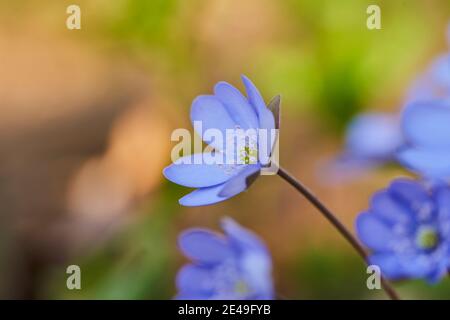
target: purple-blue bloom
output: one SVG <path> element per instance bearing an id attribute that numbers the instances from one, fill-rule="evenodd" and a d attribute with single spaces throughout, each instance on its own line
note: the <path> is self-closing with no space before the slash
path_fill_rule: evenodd
<path id="1" fill-rule="evenodd" d="M 256 235 L 241 226 L 229 217 L 222 220 L 222 225 L 225 235 L 218 234 L 212 231 L 204 229 L 191 229 L 184 232 L 179 236 L 179 247 L 186 257 L 193 262 L 182 267 L 177 276 L 176 284 L 178 291 L 177 299 L 193 300 L 198 299 L 224 299 L 228 300 L 249 299 L 274 299 L 274 294 L 271 271 L 272 271 L 271 257 L 266 247 Z"/>
<path id="2" fill-rule="evenodd" d="M 446 53 L 441 55 L 435 59 L 427 69 L 424 74 L 419 77 L 413 84 L 408 92 L 406 100 L 406 104 L 418 101 L 424 101 L 438 99 L 450 99 L 450 53 Z M 450 47 L 450 23 L 447 29 L 447 42 Z"/>
<path id="3" fill-rule="evenodd" d="M 434 180 L 448 180 L 450 177 L 450 100 L 435 100 L 433 101 L 423 101 L 413 103 L 405 108 L 402 117 L 402 126 L 407 146 L 398 152 L 398 158 L 401 163 L 413 171 L 418 173 L 424 177 Z"/>
<path id="4" fill-rule="evenodd" d="M 368 211 L 360 214 L 356 221 L 356 228 L 359 239 L 371 250 L 369 262 L 380 267 L 382 274 L 390 279 L 415 278 L 423 278 L 431 282 L 435 282 L 441 279 L 448 272 L 450 265 L 450 186 L 441 184 L 428 188 L 421 183 L 408 179 L 398 179 L 393 181 L 388 188 L 377 193 L 373 197 Z"/>
<path id="5" fill-rule="evenodd" d="M 424 101 L 436 99 L 450 99 L 450 54 L 444 54 L 435 59 L 425 73 L 416 80 L 408 92 L 406 100 L 406 104 L 418 101 Z"/>
<path id="6" fill-rule="evenodd" d="M 260 173 L 262 167 L 269 165 L 271 152 L 275 139 L 275 116 L 267 107 L 260 93 L 253 83 L 247 77 L 241 76 L 246 89 L 247 97 L 243 96 L 240 91 L 226 82 L 219 82 L 214 89 L 214 95 L 200 95 L 193 101 L 191 109 L 191 120 L 197 132 L 202 138 L 215 151 L 185 156 L 179 159 L 164 169 L 163 173 L 168 180 L 181 185 L 197 189 L 178 200 L 181 205 L 188 206 L 199 206 L 212 204 L 226 200 L 246 190 Z M 225 159 L 230 146 L 236 146 L 235 141 L 230 142 L 224 141 L 226 146 L 214 138 L 205 136 L 203 130 L 214 129 L 226 137 L 229 130 L 254 130 L 257 135 L 251 137 L 247 145 L 232 152 L 243 161 L 234 163 L 225 162 L 221 163 L 214 162 L 214 155 L 223 154 Z M 266 139 L 259 139 L 259 132 L 266 132 Z M 195 123 L 202 123 L 202 131 L 196 127 Z"/>
<path id="7" fill-rule="evenodd" d="M 338 175 L 356 172 L 363 170 L 395 160 L 395 152 L 403 145 L 403 138 L 400 126 L 400 121 L 398 116 L 394 114 L 384 113 L 366 113 L 356 116 L 347 128 L 345 150 L 331 165 L 333 175 Z"/>

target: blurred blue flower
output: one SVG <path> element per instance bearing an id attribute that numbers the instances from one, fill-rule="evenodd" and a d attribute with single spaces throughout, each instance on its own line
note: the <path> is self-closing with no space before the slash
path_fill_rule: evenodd
<path id="1" fill-rule="evenodd" d="M 345 151 L 332 162 L 330 166 L 331 170 L 327 170 L 327 174 L 331 174 L 334 176 L 340 176 L 355 173 L 395 160 L 395 152 L 403 145 L 403 139 L 400 126 L 400 122 L 397 115 L 385 113 L 368 113 L 356 116 L 349 125 L 346 132 L 346 140 Z"/>
<path id="2" fill-rule="evenodd" d="M 229 218 L 225 218 L 222 222 L 222 227 L 225 232 L 225 236 L 203 229 L 191 229 L 184 232 L 179 236 L 179 247 L 186 257 L 192 260 L 192 264 L 185 265 L 178 273 L 176 282 L 178 291 L 177 299 L 224 299 L 228 300 L 249 299 L 274 299 L 274 294 L 271 273 L 272 268 L 270 255 L 267 249 L 258 237 Z"/>
<path id="3" fill-rule="evenodd" d="M 360 239 L 372 252 L 369 258 L 369 262 L 380 267 L 381 271 L 389 279 L 416 278 L 424 278 L 431 282 L 436 282 L 446 274 L 450 266 L 450 188 L 446 185 L 440 185 L 428 190 L 421 183 L 408 179 L 397 179 L 386 189 L 376 193 L 372 199 L 370 209 L 366 212 L 360 214 L 356 221 L 357 234 Z"/>
<path id="4" fill-rule="evenodd" d="M 242 76 L 248 97 L 243 96 L 236 88 L 225 82 L 219 82 L 214 89 L 214 95 L 200 95 L 192 102 L 191 117 L 194 127 L 204 140 L 215 151 L 181 157 L 171 165 L 164 169 L 163 173 L 168 180 L 181 185 L 198 189 L 179 199 L 180 204 L 186 206 L 197 206 L 213 204 L 230 198 L 246 190 L 260 173 L 262 167 L 269 165 L 272 148 L 275 140 L 275 116 L 267 107 L 259 91 L 247 77 Z M 202 131 L 210 129 L 219 130 L 223 137 L 227 137 L 227 131 L 252 130 L 258 134 L 249 137 L 246 146 L 236 147 L 236 141 L 224 141 L 226 146 L 212 138 L 206 138 Z M 214 162 L 213 157 L 220 153 L 227 160 L 231 149 L 233 153 L 232 158 L 238 157 L 241 161 L 230 163 L 226 161 L 219 163 Z M 202 123 L 202 130 L 198 129 L 194 123 Z M 266 133 L 265 138 L 259 138 L 262 131 Z"/>
<path id="5" fill-rule="evenodd" d="M 416 80 L 414 82 L 407 94 L 406 105 L 407 105 L 413 102 L 440 99 L 446 99 L 450 98 L 450 53 L 446 53 L 441 55 L 434 60 L 424 73 Z M 450 23 L 447 29 L 447 42 L 450 47 Z"/>
<path id="6" fill-rule="evenodd" d="M 450 99 L 450 54 L 446 54 L 436 58 L 426 72 L 415 81 L 407 94 L 406 103 L 407 104 L 418 101 L 424 101 L 436 99 Z"/>
<path id="7" fill-rule="evenodd" d="M 402 117 L 402 127 L 407 146 L 398 151 L 398 160 L 408 168 L 426 178 L 434 180 L 448 180 L 450 177 L 450 100 L 435 100 L 429 101 L 415 102 L 405 108 Z"/>

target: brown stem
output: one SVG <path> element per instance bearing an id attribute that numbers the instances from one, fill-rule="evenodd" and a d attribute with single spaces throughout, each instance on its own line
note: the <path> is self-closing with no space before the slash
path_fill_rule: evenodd
<path id="1" fill-rule="evenodd" d="M 312 192 L 306 187 L 285 170 L 279 166 L 278 175 L 281 177 L 298 191 L 315 207 L 319 210 L 322 214 L 337 230 L 351 245 L 364 260 L 368 264 L 368 256 L 366 251 L 359 242 L 352 234 L 340 221 Z M 391 285 L 386 279 L 382 277 L 381 281 L 383 288 L 389 297 L 393 300 L 399 300 L 400 298 L 394 289 Z"/>

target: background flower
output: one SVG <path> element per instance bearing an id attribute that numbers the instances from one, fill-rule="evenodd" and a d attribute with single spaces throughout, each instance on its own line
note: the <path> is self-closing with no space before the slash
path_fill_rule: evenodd
<path id="1" fill-rule="evenodd" d="M 404 110 L 402 117 L 402 126 L 404 135 L 408 145 L 398 152 L 398 158 L 400 162 L 410 169 L 429 179 L 438 180 L 445 180 L 450 179 L 450 100 L 436 100 L 432 101 L 427 101 L 417 102 L 410 105 Z"/>
<path id="2" fill-rule="evenodd" d="M 185 265 L 179 272 L 177 277 L 178 299 L 270 299 L 274 297 L 271 273 L 271 258 L 266 248 L 260 239 L 252 233 L 239 225 L 229 217 L 222 220 L 222 227 L 225 232 L 225 237 L 205 229 L 191 229 L 182 233 L 179 238 L 179 247 L 188 258 L 192 260 L 192 264 Z"/>
<path id="3" fill-rule="evenodd" d="M 329 166 L 328 174 L 339 176 L 360 172 L 394 160 L 397 149 L 401 147 L 403 143 L 403 138 L 400 126 L 400 122 L 397 115 L 386 113 L 366 113 L 357 116 L 353 119 L 347 128 L 345 136 L 346 141 L 344 152 L 333 161 Z"/>
<path id="4" fill-rule="evenodd" d="M 407 179 L 397 179 L 386 189 L 376 193 L 372 199 L 371 205 L 368 211 L 360 214 L 356 221 L 356 228 L 358 236 L 365 245 L 373 251 L 369 259 L 371 264 L 378 265 L 385 276 L 391 279 L 410 278 L 424 278 L 431 282 L 435 282 L 445 276 L 450 266 L 450 187 L 444 185 L 428 190 L 420 183 Z"/>
<path id="5" fill-rule="evenodd" d="M 435 58 L 426 71 L 415 80 L 407 95 L 406 104 L 417 101 L 423 101 L 437 99 L 437 98 L 444 99 L 450 99 L 450 51 Z M 447 43 L 450 48 L 450 22 L 447 28 Z"/>

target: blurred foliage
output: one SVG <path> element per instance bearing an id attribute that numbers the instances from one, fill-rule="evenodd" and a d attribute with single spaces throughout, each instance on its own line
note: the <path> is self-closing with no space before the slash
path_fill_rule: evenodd
<path id="1" fill-rule="evenodd" d="M 297 290 L 296 295 L 306 299 L 359 299 L 367 294 L 366 282 L 367 276 L 365 272 L 365 266 L 360 258 L 354 254 L 344 253 L 337 251 L 331 251 L 325 248 L 316 248 L 307 250 L 298 257 L 297 261 L 293 267 L 292 274 L 295 274 L 295 278 L 297 285 Z"/>
<path id="2" fill-rule="evenodd" d="M 174 275 L 176 271 L 174 267 L 176 240 L 176 234 L 173 229 L 172 222 L 175 217 L 179 187 L 170 187 L 161 190 L 162 194 L 157 203 L 152 205 L 150 209 L 143 208 L 141 214 L 133 224 L 118 235 L 111 241 L 94 250 L 91 255 L 84 257 L 78 257 L 74 259 L 81 269 L 82 285 L 82 290 L 69 291 L 66 287 L 67 274 L 61 274 L 62 266 L 56 266 L 54 271 L 49 273 L 50 285 L 42 294 L 45 296 L 49 295 L 54 298 L 75 299 L 170 299 L 174 294 Z"/>

